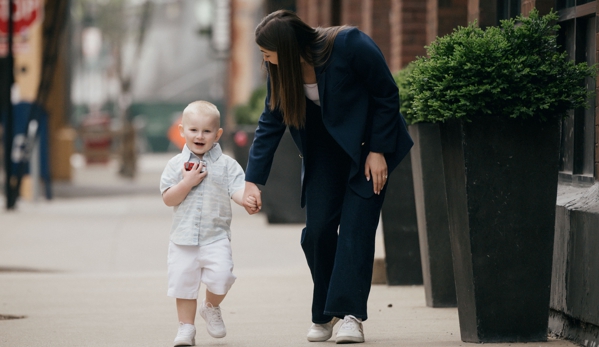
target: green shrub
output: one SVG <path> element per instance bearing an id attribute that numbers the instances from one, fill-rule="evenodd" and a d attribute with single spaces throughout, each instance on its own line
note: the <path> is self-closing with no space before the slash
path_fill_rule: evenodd
<path id="1" fill-rule="evenodd" d="M 415 122 L 415 120 L 413 116 L 407 112 L 411 107 L 413 99 L 409 91 L 408 77 L 411 75 L 415 63 L 411 62 L 402 69 L 396 72 L 393 76 L 396 83 L 399 89 L 400 103 L 400 111 L 406 120 L 407 124 L 411 124 Z"/>
<path id="2" fill-rule="evenodd" d="M 262 112 L 264 108 L 264 102 L 267 93 L 266 84 L 255 89 L 252 93 L 249 100 L 247 104 L 238 105 L 234 110 L 235 119 L 237 124 L 251 124 L 249 125 L 257 124 Z"/>
<path id="3" fill-rule="evenodd" d="M 595 78 L 596 67 L 590 67 L 585 63 L 576 64 L 569 60 L 567 54 L 557 46 L 556 33 L 560 26 L 552 24 L 558 19 L 556 11 L 541 17 L 534 9 L 528 17 L 519 16 L 515 19 L 501 21 L 501 27 L 492 27 L 482 30 L 474 23 L 466 27 L 460 27 L 450 34 L 436 39 L 427 49 L 428 57 L 420 57 L 413 64 L 412 70 L 403 83 L 407 85 L 406 98 L 410 105 L 404 114 L 415 121 L 441 122 L 451 118 L 468 119 L 473 116 L 486 115 L 529 118 L 536 117 L 543 120 L 553 117 L 565 117 L 569 109 L 584 107 L 589 93 L 585 86 L 585 78 Z"/>

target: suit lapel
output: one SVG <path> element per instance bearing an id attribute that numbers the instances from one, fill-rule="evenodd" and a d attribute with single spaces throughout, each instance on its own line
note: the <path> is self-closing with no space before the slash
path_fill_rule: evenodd
<path id="1" fill-rule="evenodd" d="M 315 67 L 315 72 L 317 80 L 318 88 L 320 103 L 321 113 L 324 108 L 325 98 L 325 91 L 326 73 L 325 66 Z"/>

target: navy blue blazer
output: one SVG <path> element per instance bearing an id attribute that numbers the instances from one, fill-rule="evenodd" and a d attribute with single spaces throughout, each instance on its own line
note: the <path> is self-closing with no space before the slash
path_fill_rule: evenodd
<path id="1" fill-rule="evenodd" d="M 325 65 L 315 68 L 318 86 L 323 122 L 327 130 L 352 159 L 352 164 L 348 184 L 359 195 L 365 198 L 371 197 L 374 193 L 372 181 L 367 181 L 364 172 L 366 158 L 370 151 L 384 153 L 389 173 L 395 168 L 408 153 L 413 144 L 404 120 L 399 111 L 399 96 L 398 89 L 381 51 L 370 37 L 355 28 L 351 28 L 340 32 L 337 36 L 330 56 Z M 249 154 L 248 164 L 246 170 L 246 181 L 264 185 L 269 175 L 275 151 L 286 128 L 282 115 L 278 110 L 271 111 L 268 106 L 270 98 L 270 83 L 266 83 L 268 89 L 264 110 L 261 116 Z M 289 127 L 290 133 L 303 157 L 306 142 L 319 140 L 306 138 L 305 130 Z M 301 206 L 305 205 L 303 188 Z"/>

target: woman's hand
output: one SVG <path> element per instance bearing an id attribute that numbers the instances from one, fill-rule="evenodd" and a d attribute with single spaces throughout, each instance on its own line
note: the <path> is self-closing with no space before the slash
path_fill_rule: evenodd
<path id="1" fill-rule="evenodd" d="M 251 182 L 246 181 L 245 186 L 243 197 L 242 202 L 243 200 L 243 205 L 247 212 L 251 215 L 260 212 L 262 204 L 261 199 L 261 192 L 257 186 L 257 185 Z"/>
<path id="2" fill-rule="evenodd" d="M 372 179 L 374 192 L 378 196 L 386 183 L 388 175 L 386 161 L 383 154 L 375 152 L 370 152 L 367 157 L 365 165 L 365 175 L 368 182 Z"/>

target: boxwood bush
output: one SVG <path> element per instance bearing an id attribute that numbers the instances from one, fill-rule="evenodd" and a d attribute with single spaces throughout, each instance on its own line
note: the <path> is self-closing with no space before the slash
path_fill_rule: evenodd
<path id="1" fill-rule="evenodd" d="M 558 47 L 556 34 L 559 26 L 554 24 L 558 18 L 556 11 L 542 17 L 534 10 L 526 17 L 520 16 L 515 19 L 501 21 L 500 27 L 489 27 L 483 30 L 473 23 L 466 27 L 459 27 L 450 34 L 436 39 L 427 49 L 428 57 L 420 57 L 414 62 L 403 82 L 405 102 L 408 106 L 403 113 L 414 122 L 438 122 L 453 118 L 466 119 L 475 116 L 486 115 L 523 118 L 534 117 L 544 120 L 550 117 L 563 117 L 571 109 L 585 106 L 589 93 L 585 85 L 585 78 L 596 76 L 596 68 L 585 63 L 576 64 L 569 60 L 566 52 Z"/>
<path id="2" fill-rule="evenodd" d="M 407 124 L 412 124 L 417 120 L 413 118 L 413 113 L 408 113 L 408 109 L 410 109 L 412 104 L 412 95 L 409 91 L 409 87 L 408 78 L 412 72 L 415 63 L 411 62 L 402 69 L 396 72 L 393 76 L 396 83 L 399 89 L 400 103 L 400 111 L 406 121 Z"/>

